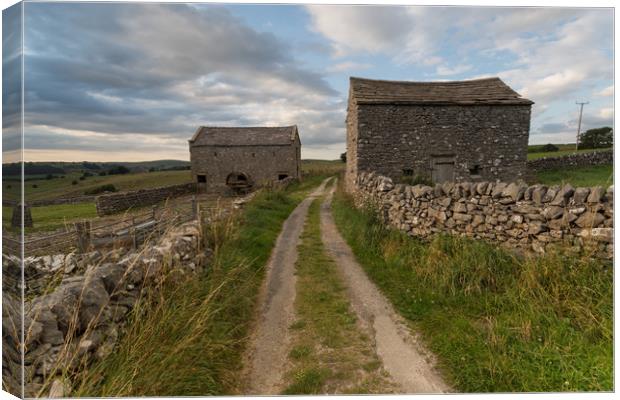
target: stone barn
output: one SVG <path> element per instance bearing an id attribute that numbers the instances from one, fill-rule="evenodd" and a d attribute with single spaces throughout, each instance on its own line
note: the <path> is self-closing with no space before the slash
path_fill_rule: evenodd
<path id="1" fill-rule="evenodd" d="M 532 100 L 523 98 L 498 78 L 443 82 L 414 82 L 374 80 L 351 77 L 346 123 L 347 127 L 347 163 L 346 178 L 347 186 L 351 188 L 357 173 L 374 171 L 396 181 L 412 181 L 418 178 L 436 183 L 447 181 L 511 181 L 525 176 Z"/>
<path id="2" fill-rule="evenodd" d="M 211 193 L 234 193 L 247 192 L 253 188 L 273 181 L 282 180 L 288 177 L 300 178 L 300 142 L 297 126 L 277 127 L 214 127 L 200 126 L 189 142 L 192 178 L 198 185 L 199 190 Z"/>

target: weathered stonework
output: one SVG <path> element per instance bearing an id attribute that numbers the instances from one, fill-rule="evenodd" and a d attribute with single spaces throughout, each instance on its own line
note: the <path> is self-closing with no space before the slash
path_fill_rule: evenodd
<path id="1" fill-rule="evenodd" d="M 485 182 L 469 182 L 437 184 L 433 187 L 421 185 L 411 186 L 393 183 L 390 178 L 372 173 L 361 173 L 355 181 L 356 189 L 354 193 L 357 206 L 370 204 L 377 208 L 383 220 L 391 226 L 413 236 L 426 237 L 442 232 L 484 240 L 527 252 L 543 253 L 556 245 L 564 245 L 576 252 L 588 252 L 594 256 L 606 259 L 613 259 L 613 186 L 606 190 L 601 187 L 583 188 L 538 185 L 528 186 L 523 183 Z"/>
<path id="2" fill-rule="evenodd" d="M 613 150 L 601 150 L 591 152 L 572 154 L 555 157 L 545 157 L 533 160 L 527 162 L 527 167 L 530 172 L 535 172 L 553 169 L 558 169 L 570 167 L 584 167 L 596 165 L 604 165 L 613 163 Z"/>
<path id="3" fill-rule="evenodd" d="M 120 212 L 133 208 L 157 204 L 163 202 L 168 199 L 190 194 L 196 192 L 196 183 L 186 183 L 177 185 L 165 186 L 156 188 L 107 194 L 98 196 L 95 198 L 97 212 L 99 216 L 114 214 Z"/>
<path id="4" fill-rule="evenodd" d="M 510 181 L 525 177 L 530 119 L 531 101 L 521 98 L 498 79 L 459 82 L 437 83 L 375 81 L 352 78 L 347 117 L 347 159 L 346 182 L 349 189 L 359 172 L 375 172 L 397 180 L 407 175 L 423 177 L 434 182 L 453 181 Z"/>
<path id="5" fill-rule="evenodd" d="M 24 260 L 26 279 L 26 301 L 24 305 L 24 326 L 27 333 L 24 345 L 25 355 L 25 397 L 52 397 L 59 390 L 57 382 L 47 388 L 43 386 L 53 380 L 62 383 L 63 366 L 70 371 L 94 360 L 101 360 L 112 352 L 130 312 L 140 297 L 159 289 L 159 280 L 179 278 L 202 271 L 208 263 L 209 255 L 203 248 L 200 227 L 195 221 L 174 229 L 157 242 L 137 251 L 129 252 L 122 248 L 105 253 L 95 252 L 84 254 L 61 254 L 39 257 L 29 257 Z M 3 304 L 3 385 L 18 394 L 20 390 L 21 362 L 19 329 L 20 321 L 19 287 L 13 283 L 20 281 L 21 270 L 19 257 L 3 255 L 3 290 L 12 296 L 5 296 Z M 65 381 L 60 397 L 68 397 L 71 389 Z"/>
<path id="6" fill-rule="evenodd" d="M 235 185 L 242 184 L 241 177 L 247 184 L 243 187 L 247 190 L 266 185 L 272 182 L 288 178 L 299 179 L 301 162 L 300 151 L 301 144 L 296 126 L 286 127 L 228 128 L 206 127 L 200 127 L 190 142 L 190 153 L 192 178 L 198 185 L 198 189 L 211 193 L 234 194 Z"/>

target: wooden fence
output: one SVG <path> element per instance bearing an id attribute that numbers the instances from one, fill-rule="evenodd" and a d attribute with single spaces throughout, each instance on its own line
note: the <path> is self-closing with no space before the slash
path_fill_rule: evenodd
<path id="1" fill-rule="evenodd" d="M 25 257 L 60 253 L 67 253 L 71 251 L 85 252 L 100 248 L 123 246 L 131 246 L 135 248 L 150 238 L 158 236 L 170 228 L 196 219 L 199 214 L 199 207 L 198 203 L 194 197 L 190 204 L 186 204 L 162 207 L 154 207 L 147 212 L 132 215 L 114 222 L 96 225 L 89 221 L 76 222 L 69 230 L 38 238 L 24 241 L 24 253 Z M 20 255 L 20 241 L 5 236 L 3 238 L 3 253 L 15 255 Z"/>

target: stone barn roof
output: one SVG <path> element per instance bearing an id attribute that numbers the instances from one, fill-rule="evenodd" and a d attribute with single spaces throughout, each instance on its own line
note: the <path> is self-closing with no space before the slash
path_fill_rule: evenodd
<path id="1" fill-rule="evenodd" d="M 292 145 L 298 137 L 297 125 L 292 126 L 278 127 L 213 127 L 203 126 L 199 127 L 193 136 L 189 141 L 191 145 L 236 146 L 285 145 Z"/>
<path id="2" fill-rule="evenodd" d="M 428 82 L 398 81 L 376 80 L 350 77 L 350 95 L 352 100 L 359 104 L 388 104 L 455 105 L 532 105 L 532 101 L 522 97 L 497 77 L 462 81 Z"/>

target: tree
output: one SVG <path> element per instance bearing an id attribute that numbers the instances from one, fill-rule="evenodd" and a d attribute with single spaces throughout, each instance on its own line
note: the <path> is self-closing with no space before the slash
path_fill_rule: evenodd
<path id="1" fill-rule="evenodd" d="M 340 158 L 343 163 L 346 163 L 347 159 L 347 153 L 345 152 L 340 155 Z"/>
<path id="2" fill-rule="evenodd" d="M 559 151 L 559 148 L 556 146 L 552 144 L 547 144 L 541 147 L 541 149 L 542 152 L 554 152 Z"/>
<path id="3" fill-rule="evenodd" d="M 579 148 L 584 149 L 607 148 L 613 146 L 613 129 L 610 127 L 602 127 L 588 130 L 581 135 L 580 139 Z"/>
<path id="4" fill-rule="evenodd" d="M 112 168 L 108 171 L 108 175 L 125 174 L 129 173 L 130 171 L 127 167 L 120 165 Z"/>

